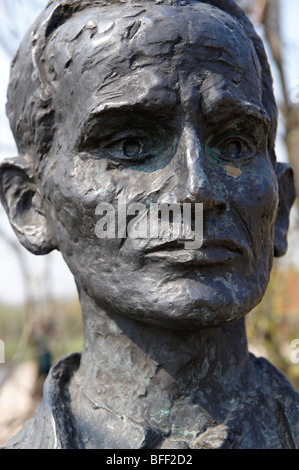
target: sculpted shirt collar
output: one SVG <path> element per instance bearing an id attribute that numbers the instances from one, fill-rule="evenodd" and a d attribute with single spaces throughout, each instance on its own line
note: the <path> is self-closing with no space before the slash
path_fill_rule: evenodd
<path id="1" fill-rule="evenodd" d="M 172 441 L 155 431 L 135 424 L 132 428 L 132 434 L 136 441 L 136 448 L 161 449 L 173 449 L 208 448 L 212 449 L 229 448 L 242 448 L 242 433 L 246 431 L 248 440 L 252 444 L 249 448 L 278 448 L 299 449 L 299 423 L 298 419 L 299 395 L 293 389 L 285 377 L 266 360 L 262 358 L 256 358 L 251 354 L 252 378 L 252 388 L 248 393 L 246 403 L 241 402 L 224 418 L 222 423 L 216 423 L 191 443 L 182 441 Z M 74 425 L 68 388 L 70 380 L 80 365 L 81 353 L 73 353 L 64 356 L 52 367 L 44 385 L 43 399 L 34 418 L 30 419 L 19 433 L 8 442 L 6 449 L 81 449 L 91 447 L 81 439 Z M 265 400 L 269 386 L 272 392 L 271 399 L 276 406 L 277 413 L 269 418 Z M 101 435 L 101 423 L 99 419 L 99 435 Z M 102 448 L 115 448 L 104 444 Z"/>
<path id="2" fill-rule="evenodd" d="M 80 362 L 81 354 L 77 353 L 72 353 L 61 358 L 51 369 L 45 382 L 44 387 L 43 400 L 37 411 L 35 417 L 26 422 L 22 430 L 8 442 L 6 448 L 39 449 L 71 449 L 78 448 L 76 437 L 72 420 L 68 397 L 67 386 L 72 376 L 79 366 Z"/>

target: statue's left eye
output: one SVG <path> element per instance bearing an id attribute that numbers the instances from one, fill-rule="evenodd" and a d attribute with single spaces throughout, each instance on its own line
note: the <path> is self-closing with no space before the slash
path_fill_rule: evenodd
<path id="1" fill-rule="evenodd" d="M 252 151 L 249 144 L 245 141 L 241 139 L 237 138 L 232 138 L 230 139 L 225 141 L 225 142 L 223 146 L 222 153 L 227 157 L 233 159 L 243 158 L 251 155 Z"/>
<path id="2" fill-rule="evenodd" d="M 123 147 L 122 145 L 123 151 L 124 153 L 127 158 L 134 159 L 139 157 L 142 151 L 142 146 L 140 142 L 138 140 L 134 139 L 128 139 L 123 142 Z"/>

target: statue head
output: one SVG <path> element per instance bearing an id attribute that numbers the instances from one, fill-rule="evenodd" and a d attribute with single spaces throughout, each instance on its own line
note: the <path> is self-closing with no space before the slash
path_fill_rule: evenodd
<path id="1" fill-rule="evenodd" d="M 267 286 L 274 256 L 283 256 L 287 247 L 288 214 L 295 198 L 291 166 L 276 163 L 275 150 L 277 115 L 269 67 L 262 43 L 248 20 L 233 1 L 146 1 L 136 2 L 52 0 L 26 35 L 12 63 L 7 110 L 19 152 L 19 158 L 4 161 L 1 166 L 1 198 L 12 226 L 22 244 L 31 252 L 40 255 L 59 249 L 80 288 L 102 308 L 134 319 L 172 328 L 186 328 L 219 326 L 241 318 L 260 302 Z M 151 204 L 191 204 L 203 203 L 203 246 L 198 249 L 185 249 L 180 239 L 166 245 L 162 240 L 130 238 L 99 238 L 95 230 L 98 219 L 95 208 L 100 204 L 116 205 L 121 197 L 126 197 L 127 204 L 140 203 L 149 208 Z"/>

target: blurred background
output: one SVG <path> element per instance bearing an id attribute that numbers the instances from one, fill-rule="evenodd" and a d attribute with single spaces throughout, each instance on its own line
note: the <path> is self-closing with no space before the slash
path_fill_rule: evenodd
<path id="1" fill-rule="evenodd" d="M 0 357 L 0 447 L 19 430 L 25 420 L 33 414 L 40 401 L 43 382 L 51 364 L 63 354 L 81 350 L 83 337 L 79 304 L 74 281 L 59 253 L 55 252 L 42 257 L 33 256 L 20 245 L 9 224 L 3 209 L 0 205 L 0 345 L 4 346 L 4 357 Z M 277 152 L 278 160 L 292 163 L 295 173 L 297 191 L 299 195 L 299 30 L 298 26 L 299 0 L 238 0 L 239 4 L 243 7 L 264 40 L 272 68 L 275 93 L 280 112 Z M 262 302 L 247 318 L 249 348 L 254 354 L 266 357 L 287 376 L 295 388 L 299 391 L 299 201 L 292 210 L 288 254 L 275 262 L 267 292 Z M 46 4 L 48 0 L 0 0 L 1 27 L 0 32 L 0 160 L 18 155 L 5 113 L 6 93 L 9 77 L 10 62 L 25 32 Z"/>

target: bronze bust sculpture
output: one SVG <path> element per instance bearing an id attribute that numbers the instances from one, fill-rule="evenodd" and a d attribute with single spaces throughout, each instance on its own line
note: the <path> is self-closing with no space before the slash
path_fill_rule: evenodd
<path id="1" fill-rule="evenodd" d="M 291 166 L 275 162 L 275 140 L 277 115 L 270 71 L 263 45 L 247 18 L 232 0 L 181 1 L 97 1 L 53 0 L 26 35 L 12 64 L 7 111 L 20 155 L 1 164 L 1 198 L 9 219 L 21 243 L 34 254 L 44 254 L 54 249 L 60 250 L 76 281 L 82 308 L 85 341 L 82 354 L 68 354 L 53 366 L 45 383 L 43 400 L 36 415 L 8 445 L 12 448 L 144 448 L 159 449 L 242 448 L 299 448 L 299 397 L 282 374 L 267 361 L 248 354 L 244 316 L 260 302 L 268 283 L 273 257 L 285 254 L 289 212 L 295 197 Z M 160 239 L 125 237 L 98 237 L 95 230 L 98 204 L 115 204 L 124 195 L 128 203 L 139 203 L 148 208 L 153 203 L 203 205 L 203 245 L 197 249 L 185 249 L 182 238 L 166 243 Z"/>

